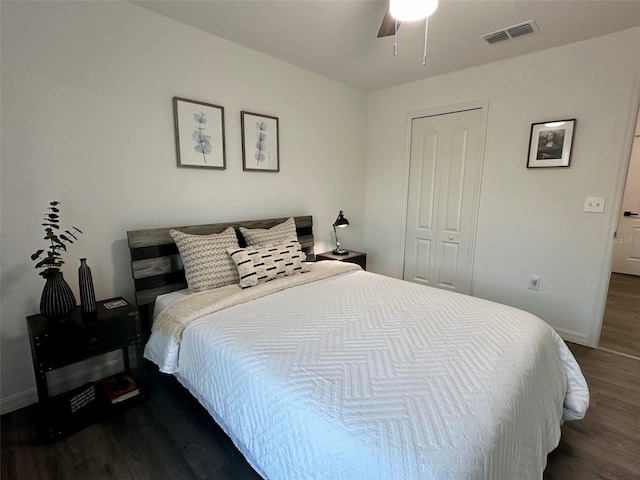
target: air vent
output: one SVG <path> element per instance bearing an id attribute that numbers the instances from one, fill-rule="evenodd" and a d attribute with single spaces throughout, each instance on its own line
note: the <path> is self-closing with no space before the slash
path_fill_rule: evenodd
<path id="1" fill-rule="evenodd" d="M 484 37 L 487 42 L 491 44 L 507 40 L 510 38 L 508 34 L 504 31 L 500 31 L 495 33 L 485 35 Z"/>
<path id="2" fill-rule="evenodd" d="M 507 33 L 513 38 L 532 33 L 535 31 L 530 23 L 526 23 L 516 26 L 507 29 Z"/>
<path id="3" fill-rule="evenodd" d="M 525 22 L 492 32 L 478 36 L 491 44 L 492 44 L 511 39 L 530 34 L 538 31 L 538 28 L 534 20 Z"/>

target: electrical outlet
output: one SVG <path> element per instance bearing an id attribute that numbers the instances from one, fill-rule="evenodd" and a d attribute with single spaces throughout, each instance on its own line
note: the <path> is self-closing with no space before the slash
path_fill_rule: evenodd
<path id="1" fill-rule="evenodd" d="M 536 291 L 540 290 L 540 286 L 541 278 L 538 276 L 533 276 L 533 275 L 529 277 L 529 284 L 528 288 Z"/>

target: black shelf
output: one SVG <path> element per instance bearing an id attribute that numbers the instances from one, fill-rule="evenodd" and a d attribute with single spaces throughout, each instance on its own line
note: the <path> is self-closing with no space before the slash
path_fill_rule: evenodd
<path id="1" fill-rule="evenodd" d="M 144 399 L 146 387 L 146 377 L 143 366 L 142 349 L 142 329 L 137 308 L 128 302 L 123 306 L 111 309 L 105 307 L 105 303 L 125 299 L 115 298 L 97 302 L 97 312 L 90 316 L 83 316 L 78 306 L 67 319 L 60 321 L 49 320 L 41 315 L 34 315 L 27 318 L 41 414 L 41 432 L 45 439 L 54 440 L 87 424 L 103 418 L 112 409 L 133 401 Z M 116 350 L 121 350 L 123 357 L 124 371 L 132 377 L 140 390 L 139 395 L 113 405 L 106 396 L 99 382 L 93 382 L 52 397 L 48 395 L 47 372 Z M 136 368 L 131 369 L 129 349 L 132 345 L 136 358 Z"/>
<path id="2" fill-rule="evenodd" d="M 338 255 L 331 252 L 327 252 L 316 254 L 316 261 L 327 260 L 332 260 L 345 262 L 350 263 L 354 263 L 360 266 L 364 270 L 366 270 L 366 263 L 367 255 L 366 253 L 350 250 L 347 254 L 343 255 Z"/>

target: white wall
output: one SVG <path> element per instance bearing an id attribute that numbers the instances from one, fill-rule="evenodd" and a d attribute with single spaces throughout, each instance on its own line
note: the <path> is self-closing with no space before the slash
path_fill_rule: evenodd
<path id="1" fill-rule="evenodd" d="M 606 240 L 611 233 L 617 213 L 619 171 L 628 161 L 633 119 L 638 107 L 638 84 L 640 77 L 640 27 L 611 35 L 373 93 L 369 95 L 365 216 L 365 250 L 369 253 L 368 268 L 381 273 L 401 278 L 403 211 L 408 160 L 407 137 L 409 112 L 479 100 L 488 100 L 488 119 L 472 294 L 522 308 L 541 316 L 568 339 L 591 345 L 596 344 L 602 315 L 603 289 L 608 278 L 611 246 Z M 577 118 L 570 169 L 525 169 L 531 123 L 568 118 Z M 605 196 L 607 204 L 604 214 L 582 213 L 585 196 Z M 541 275 L 541 289 L 538 293 L 527 289 L 529 275 Z"/>
<path id="2" fill-rule="evenodd" d="M 70 247 L 63 270 L 77 296 L 78 257 L 87 257 L 93 273 L 98 298 L 122 295 L 131 299 L 133 290 L 125 232 L 130 229 L 304 214 L 313 214 L 318 252 L 331 248 L 331 226 L 340 208 L 344 210 L 352 225 L 340 236 L 344 246 L 362 249 L 364 183 L 366 96 L 360 91 L 191 28 L 125 2 L 1 2 L 2 97 L 1 194 L 1 379 L 3 412 L 37 400 L 25 316 L 37 313 L 43 282 L 29 258 L 32 252 L 44 246 L 40 218 L 51 199 L 62 202 L 62 225 L 77 224 L 85 233 L 78 243 Z M 227 171 L 176 168 L 172 105 L 173 95 L 225 106 Z M 279 116 L 281 173 L 242 172 L 240 110 Z"/>
<path id="3" fill-rule="evenodd" d="M 394 276 L 402 275 L 402 218 L 407 160 L 407 120 L 409 112 L 478 100 L 488 100 L 489 112 L 473 294 L 521 307 L 540 315 L 572 339 L 593 344 L 599 330 L 602 287 L 606 280 L 611 245 L 605 241 L 615 223 L 618 172 L 628 156 L 631 114 L 637 110 L 640 32 L 638 28 L 605 37 L 365 95 L 359 91 L 183 25 L 124 2 L 1 2 L 1 138 L 0 313 L 2 413 L 36 400 L 25 317 L 36 312 L 43 283 L 28 256 L 42 245 L 39 219 L 50 199 L 62 201 L 64 224 L 75 223 L 86 233 L 66 256 L 65 275 L 77 294 L 77 259 L 86 256 L 92 269 L 98 298 L 133 294 L 125 231 L 140 228 L 312 213 L 319 251 L 331 248 L 330 225 L 343 208 L 352 225 L 341 234 L 342 245 L 367 251 L 370 270 Z M 225 106 L 227 171 L 176 168 L 171 99 L 175 95 Z M 239 116 L 241 109 L 269 114 L 280 118 L 281 172 L 277 174 L 242 172 Z M 572 164 L 569 169 L 527 170 L 525 164 L 531 122 L 577 117 Z M 585 214 L 581 210 L 585 195 L 608 197 L 605 214 Z M 526 289 L 529 274 L 542 276 L 541 292 Z"/>

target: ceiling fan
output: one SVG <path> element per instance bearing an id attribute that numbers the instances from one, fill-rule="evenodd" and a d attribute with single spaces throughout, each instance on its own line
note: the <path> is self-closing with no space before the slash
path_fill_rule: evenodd
<path id="1" fill-rule="evenodd" d="M 396 20 L 390 13 L 389 7 L 387 7 L 386 11 L 379 30 L 377 37 L 380 38 L 390 36 L 395 34 L 396 30 Z M 401 22 L 397 21 L 397 27 L 399 29 Z"/>
<path id="2" fill-rule="evenodd" d="M 427 42 L 428 22 L 429 16 L 433 14 L 438 7 L 438 0 L 389 0 L 389 5 L 386 11 L 379 30 L 377 37 L 380 38 L 394 35 L 396 38 L 394 42 L 394 56 L 397 56 L 397 32 L 401 22 L 409 22 L 421 20 L 425 20 L 425 36 L 423 60 L 422 66 L 426 65 L 426 52 Z"/>

